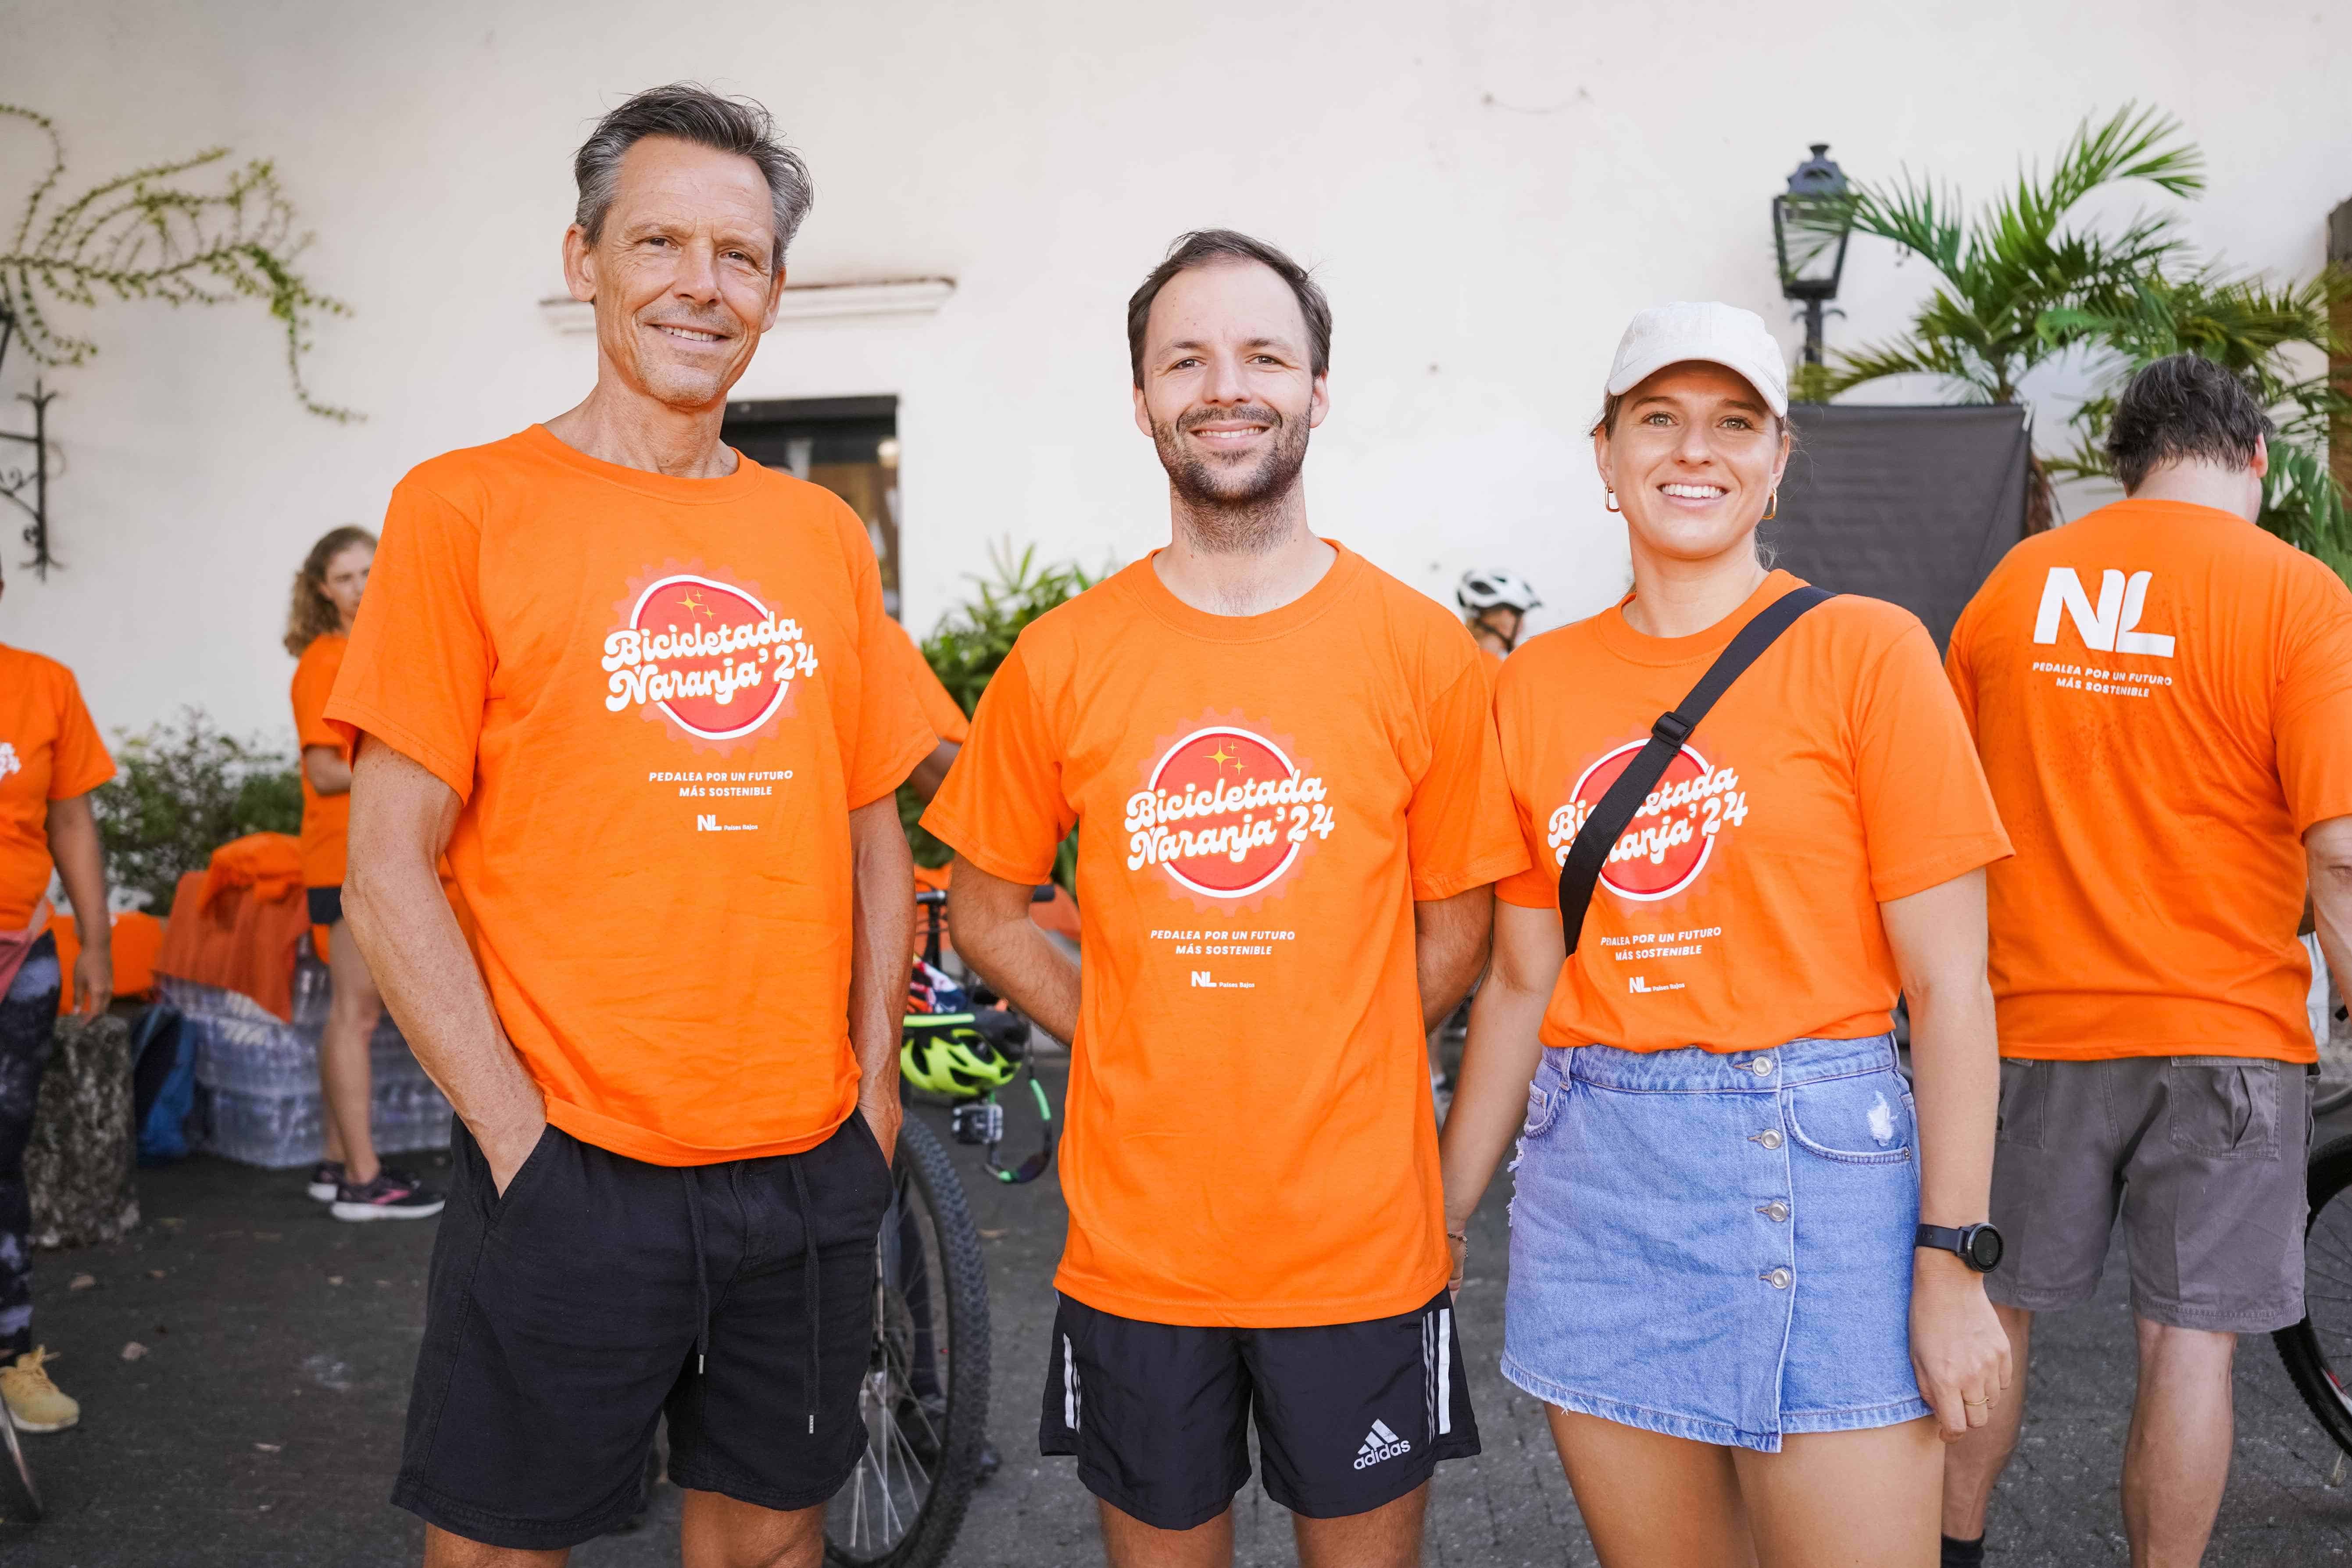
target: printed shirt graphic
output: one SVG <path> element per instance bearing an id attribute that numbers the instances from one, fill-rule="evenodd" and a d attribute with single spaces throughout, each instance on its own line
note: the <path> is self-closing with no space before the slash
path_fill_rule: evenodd
<path id="1" fill-rule="evenodd" d="M 855 1109 L 857 1072 L 846 1034 L 851 900 L 848 810 L 888 795 L 934 742 L 910 692 L 863 525 L 835 496 L 745 460 L 723 479 L 675 479 L 591 459 L 537 426 L 507 440 L 428 461 L 399 485 L 327 719 L 346 739 L 364 730 L 434 773 L 465 802 L 447 855 L 499 1018 L 547 1100 L 550 1121 L 583 1141 L 652 1163 L 684 1164 L 792 1152 L 821 1142 Z"/>
<path id="2" fill-rule="evenodd" d="M 68 668 L 42 656 L 0 644 L 0 935 L 24 931 L 48 889 L 53 869 L 46 816 L 52 802 L 81 795 L 111 779 L 115 770 Z"/>
<path id="3" fill-rule="evenodd" d="M 1874 600 L 1843 595 L 1807 613 L 1740 678 L 1694 732 L 1603 864 L 1576 953 L 1564 967 L 1540 1031 L 1549 1046 L 1601 1044 L 1643 1052 L 1695 1046 L 1720 1053 L 1763 1048 L 1801 1037 L 1857 1038 L 1885 1031 L 1900 985 L 1878 904 L 1930 888 L 2007 855 L 2009 847 L 1927 634 L 1907 611 Z M 1556 910 L 1559 870 L 1580 826 L 1643 744 L 1656 716 L 1676 706 L 1747 621 L 1801 582 L 1776 571 L 1738 611 L 1707 631 L 1681 638 L 1647 637 L 1627 625 L 1621 606 L 1524 643 L 1505 665 L 1496 691 L 1496 720 L 1507 773 L 1532 868 L 1498 886 L 1498 897 L 1527 908 Z"/>
<path id="4" fill-rule="evenodd" d="M 2316 1058 L 2305 1005 L 2310 971 L 2296 933 L 2307 879 L 2302 836 L 2315 822 L 2352 814 L 2352 593 L 2325 566 L 2231 513 L 2175 502 L 2127 500 L 2013 547 L 1957 623 L 1947 664 L 2018 853 L 1990 876 L 1990 967 L 2005 1056 L 2061 1060 L 2177 1055 L 2244 1056 L 2307 1063 Z"/>
<path id="5" fill-rule="evenodd" d="M 351 748 L 341 733 L 325 721 L 325 708 L 348 647 L 348 637 L 334 632 L 315 638 L 299 658 L 289 690 L 299 748 L 331 747 L 348 763 Z M 349 792 L 321 795 L 312 786 L 306 765 L 299 766 L 303 804 L 300 837 L 301 864 L 307 888 L 340 888 L 345 874 L 350 800 Z"/>
<path id="6" fill-rule="evenodd" d="M 1173 1325 L 1294 1326 L 1363 1321 L 1417 1309 L 1446 1278 L 1439 1176 L 1415 965 L 1413 904 L 1486 885 L 1525 863 L 1512 830 L 1475 645 L 1446 610 L 1342 549 L 1325 578 L 1298 601 L 1261 616 L 1221 617 L 1185 606 L 1142 561 L 1029 626 L 983 695 L 967 743 L 924 824 L 983 870 L 1013 881 L 1043 882 L 1063 835 L 1078 825 L 1083 1001 L 1060 1153 L 1071 1225 L 1056 1287 L 1100 1310 Z"/>

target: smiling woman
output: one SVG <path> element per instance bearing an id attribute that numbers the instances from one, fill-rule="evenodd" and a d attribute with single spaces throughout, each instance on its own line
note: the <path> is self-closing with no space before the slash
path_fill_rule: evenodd
<path id="1" fill-rule="evenodd" d="M 1985 965 L 1984 865 L 2009 853 L 1967 730 L 1924 627 L 1907 611 L 1851 595 L 1821 598 L 1758 561 L 1754 531 L 1771 511 L 1789 454 L 1785 366 L 1760 319 L 1720 304 L 1673 304 L 1643 312 L 1623 335 L 1592 437 L 1597 468 L 1627 527 L 1635 586 L 1618 606 L 1524 644 L 1496 678 L 1496 726 L 1532 869 L 1499 884 L 1492 968 L 1476 1002 L 1444 1146 L 1448 1232 L 1460 1237 L 1513 1133 L 1519 1137 L 1503 1373 L 1545 1403 L 1565 1469 L 1601 1559 L 1619 1567 L 1738 1560 L 1927 1562 L 1937 1540 L 1942 1438 L 1984 1425 L 2010 1380 L 2010 1350 L 1970 1259 L 1914 1247 L 1929 1228 L 1958 1236 L 1985 1216 L 1998 1068 Z M 1610 812 L 1612 786 L 1659 743 L 1672 755 L 1629 821 Z M 1916 1096 L 1898 1070 L 1888 1015 L 1900 990 L 1912 1003 Z M 1566 891 L 1597 848 L 1589 904 Z"/>

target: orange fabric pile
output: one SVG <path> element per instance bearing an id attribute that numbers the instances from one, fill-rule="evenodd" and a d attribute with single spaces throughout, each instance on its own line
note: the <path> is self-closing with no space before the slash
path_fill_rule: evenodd
<path id="1" fill-rule="evenodd" d="M 142 911 L 130 911 L 111 917 L 111 947 L 115 995 L 137 998 L 155 990 L 154 965 L 164 938 L 164 922 Z M 72 974 L 80 947 L 76 919 L 70 915 L 58 914 L 48 927 L 55 938 L 58 961 L 66 977 L 59 1001 L 60 1013 L 71 1012 L 74 1001 Z"/>
<path id="2" fill-rule="evenodd" d="M 310 926 L 298 838 L 287 834 L 255 834 L 223 846 L 214 853 L 208 871 L 184 875 L 153 968 L 156 973 L 240 993 L 284 1021 L 291 1022 L 293 977 L 299 941 Z"/>

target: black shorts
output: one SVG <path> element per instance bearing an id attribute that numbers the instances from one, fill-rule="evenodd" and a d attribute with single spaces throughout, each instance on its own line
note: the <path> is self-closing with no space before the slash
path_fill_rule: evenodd
<path id="1" fill-rule="evenodd" d="M 1062 1296 L 1050 1354 L 1040 1432 L 1042 1453 L 1077 1456 L 1079 1479 L 1095 1496 L 1156 1529 L 1188 1530 L 1217 1518 L 1250 1477 L 1246 1428 L 1254 1412 L 1267 1495 L 1307 1518 L 1333 1518 L 1366 1512 L 1402 1497 L 1430 1479 L 1436 1462 L 1480 1453 L 1449 1296 L 1442 1290 L 1423 1309 L 1400 1316 L 1334 1326 L 1252 1329 L 1164 1325 L 1120 1318 Z"/>
<path id="2" fill-rule="evenodd" d="M 309 921 L 311 925 L 331 927 L 342 920 L 341 887 L 308 888 L 307 894 Z"/>
<path id="3" fill-rule="evenodd" d="M 839 1489 L 867 1447 L 858 1398 L 871 1348 L 876 1237 L 892 1192 L 891 1175 L 862 1116 L 855 1114 L 826 1142 L 800 1154 L 679 1169 L 640 1163 L 582 1142 L 551 1126 L 500 1198 L 463 1121 L 452 1128 L 453 1185 L 431 1257 L 426 1318 L 393 1502 L 454 1533 L 488 1545 L 541 1550 L 568 1547 L 603 1533 L 640 1510 L 646 1458 L 661 1415 L 669 1416 L 669 1476 L 679 1485 L 784 1511 L 822 1504 Z"/>

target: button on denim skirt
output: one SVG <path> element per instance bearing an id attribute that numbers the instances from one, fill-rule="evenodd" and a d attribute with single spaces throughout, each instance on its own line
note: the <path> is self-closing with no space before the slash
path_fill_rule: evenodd
<path id="1" fill-rule="evenodd" d="M 1558 1407 L 1696 1441 L 1777 1452 L 1785 1435 L 1883 1426 L 1927 1415 L 1908 1356 L 1908 1311 L 1919 1195 L 1914 1113 L 1890 1035 L 1857 1040 L 1799 1039 L 1771 1049 L 1719 1055 L 1693 1048 L 1643 1054 L 1598 1046 L 1548 1049 L 1532 1086 L 1516 1171 L 1503 1374 L 1517 1386 Z"/>

